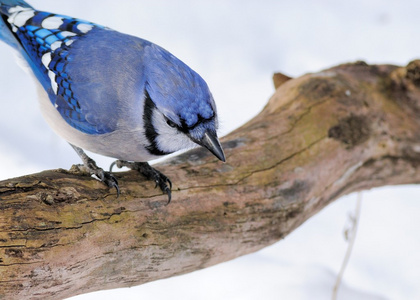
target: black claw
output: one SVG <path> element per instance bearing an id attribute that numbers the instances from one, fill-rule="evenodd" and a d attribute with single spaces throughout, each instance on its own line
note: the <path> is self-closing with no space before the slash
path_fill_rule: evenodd
<path id="1" fill-rule="evenodd" d="M 116 160 L 118 161 L 113 162 L 110 167 L 110 172 L 114 166 L 120 167 L 127 167 L 140 173 L 150 180 L 154 180 L 155 184 L 155 188 L 159 187 L 163 193 L 168 194 L 168 205 L 171 201 L 171 194 L 172 184 L 171 180 L 159 171 L 150 166 L 147 162 L 131 162 L 120 160 Z M 169 188 L 168 186 L 169 183 Z"/>
<path id="2" fill-rule="evenodd" d="M 104 181 L 108 186 L 112 188 L 113 186 L 116 189 L 117 193 L 117 199 L 120 195 L 120 192 L 119 185 L 117 180 L 113 175 L 109 173 L 105 173 L 107 178 L 106 181 Z"/>
<path id="3" fill-rule="evenodd" d="M 109 172 L 112 172 L 113 167 L 118 163 L 115 161 L 110 165 Z"/>
<path id="4" fill-rule="evenodd" d="M 112 188 L 114 187 L 116 189 L 117 193 L 117 198 L 119 197 L 120 193 L 120 191 L 118 181 L 115 177 L 115 176 L 108 172 L 106 172 L 101 169 L 97 169 L 94 173 L 99 179 L 109 187 Z"/>
<path id="5" fill-rule="evenodd" d="M 168 196 L 168 201 L 166 205 L 169 205 L 171 201 L 171 190 L 170 189 L 166 189 L 166 192 Z"/>
<path id="6" fill-rule="evenodd" d="M 164 175 L 158 171 L 154 169 L 153 170 L 153 176 L 155 179 L 155 184 L 156 182 L 155 188 L 159 186 L 162 192 L 168 195 L 168 205 L 171 201 L 171 194 L 172 184 L 170 180 Z M 169 188 L 168 186 L 169 183 Z"/>
<path id="7" fill-rule="evenodd" d="M 158 176 L 156 178 L 156 185 L 157 187 L 158 185 L 162 192 L 168 195 L 168 199 L 167 206 L 171 201 L 171 192 L 172 186 L 171 182 L 166 176 L 159 172 Z M 167 183 L 169 183 L 169 188 L 167 184 Z"/>

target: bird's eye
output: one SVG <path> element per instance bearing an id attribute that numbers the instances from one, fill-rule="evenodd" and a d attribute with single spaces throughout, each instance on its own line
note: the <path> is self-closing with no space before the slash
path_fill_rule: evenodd
<path id="1" fill-rule="evenodd" d="M 167 123 L 170 127 L 175 128 L 177 126 L 176 123 L 175 123 L 172 121 L 168 119 L 167 122 Z"/>

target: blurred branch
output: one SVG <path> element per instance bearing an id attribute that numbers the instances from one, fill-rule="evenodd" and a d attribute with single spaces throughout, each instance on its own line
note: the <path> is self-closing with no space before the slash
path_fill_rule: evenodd
<path id="1" fill-rule="evenodd" d="M 279 241 L 327 205 L 344 194 L 380 186 L 420 182 L 420 61 L 413 61 L 406 67 L 386 65 L 368 65 L 362 62 L 342 65 L 314 74 L 305 75 L 295 79 L 283 80 L 263 111 L 253 119 L 224 138 L 223 143 L 228 163 L 221 164 L 204 150 L 196 149 L 157 165 L 174 183 L 172 204 L 165 206 L 167 198 L 135 172 L 116 173 L 123 193 L 118 197 L 99 182 L 89 177 L 62 170 L 45 172 L 0 182 L 0 299 L 57 299 L 98 290 L 136 285 L 201 269 L 252 252 Z"/>

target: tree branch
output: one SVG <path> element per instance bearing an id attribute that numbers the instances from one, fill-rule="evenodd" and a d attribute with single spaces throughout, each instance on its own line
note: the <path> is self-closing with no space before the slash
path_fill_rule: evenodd
<path id="1" fill-rule="evenodd" d="M 207 267 L 260 249 L 280 240 L 332 201 L 347 193 L 380 186 L 420 182 L 420 61 L 413 61 L 406 67 L 383 65 L 369 66 L 362 62 L 342 65 L 317 73 L 288 80 L 287 76 L 277 76 L 277 90 L 262 112 L 253 119 L 222 139 L 228 163 L 222 164 L 202 149 L 195 149 L 156 166 L 173 180 L 173 202 L 165 207 L 167 198 L 135 172 L 117 173 L 122 193 L 119 198 L 99 182 L 89 177 L 62 170 L 49 171 L 0 182 L 0 299 L 57 299 L 98 290 L 137 285 Z"/>

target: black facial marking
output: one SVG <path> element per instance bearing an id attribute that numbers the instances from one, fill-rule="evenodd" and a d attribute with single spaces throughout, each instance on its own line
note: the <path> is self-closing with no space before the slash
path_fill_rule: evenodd
<path id="1" fill-rule="evenodd" d="M 214 112 L 209 118 L 205 118 L 199 114 L 198 115 L 197 117 L 198 119 L 196 123 L 194 125 L 190 126 L 187 125 L 185 119 L 184 119 L 180 117 L 181 126 L 180 131 L 187 133 L 192 130 L 196 127 L 203 123 L 210 121 L 214 118 Z"/>
<path id="2" fill-rule="evenodd" d="M 149 142 L 149 146 L 146 147 L 149 153 L 157 156 L 161 156 L 166 155 L 171 153 L 173 152 L 165 152 L 159 149 L 158 149 L 156 141 L 158 134 L 155 129 L 152 122 L 153 115 L 153 111 L 156 110 L 156 106 L 150 97 L 150 96 L 147 91 L 145 91 L 145 95 L 146 97 L 144 107 L 143 119 L 145 128 L 145 133 L 146 137 Z"/>

